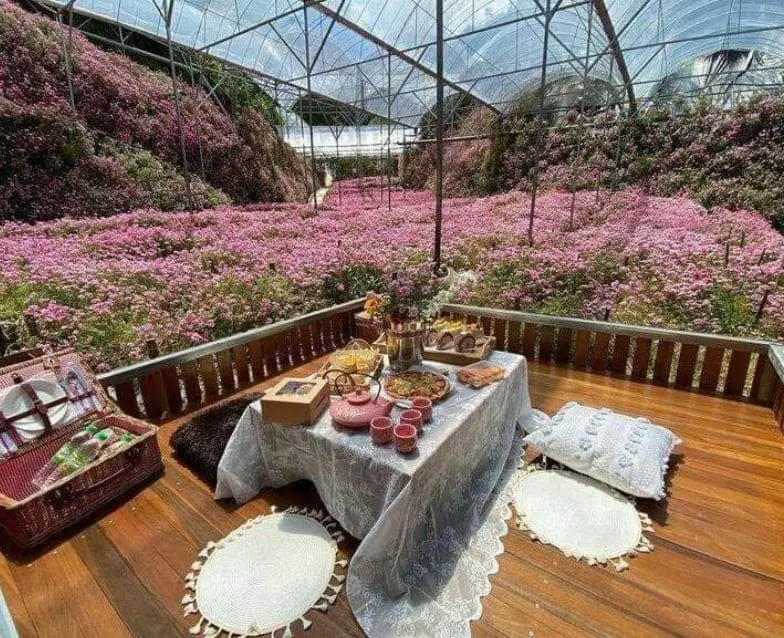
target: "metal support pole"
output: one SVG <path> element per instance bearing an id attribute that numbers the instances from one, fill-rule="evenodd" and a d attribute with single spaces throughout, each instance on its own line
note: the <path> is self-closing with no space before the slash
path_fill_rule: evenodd
<path id="1" fill-rule="evenodd" d="M 69 26 L 68 38 L 64 37 L 62 19 L 60 12 L 56 13 L 56 20 L 58 24 L 60 38 L 62 46 L 66 72 L 67 82 L 69 93 L 69 104 L 72 111 L 76 112 L 74 89 L 72 76 L 71 59 L 71 41 L 72 19 L 72 9 L 71 12 L 71 20 Z"/>
<path id="2" fill-rule="evenodd" d="M 355 137 L 355 166 L 354 173 L 359 180 L 359 191 L 361 192 L 363 201 L 365 200 L 365 186 L 363 165 L 360 156 L 362 145 L 362 141 L 360 123 L 360 113 L 364 112 L 365 102 L 364 84 L 360 76 L 359 68 L 357 68 L 357 73 L 356 78 L 359 97 L 359 103 L 362 110 L 354 110 Z"/>
<path id="3" fill-rule="evenodd" d="M 443 0 L 436 0 L 436 131 L 436 160 L 435 225 L 434 253 L 433 257 L 434 265 L 434 271 L 437 275 L 441 267 L 442 216 L 443 184 L 443 108 L 444 92 L 443 69 L 444 65 L 443 54 Z"/>
<path id="4" fill-rule="evenodd" d="M 582 172 L 580 155 L 582 151 L 582 147 L 584 131 L 584 121 L 585 105 L 587 90 L 587 77 L 590 53 L 592 31 L 593 13 L 594 13 L 593 6 L 589 6 L 588 11 L 587 38 L 585 62 L 583 67 L 582 88 L 582 97 L 579 110 L 578 137 L 573 165 L 573 179 L 579 169 Z M 573 184 L 571 197 L 569 223 L 568 229 L 571 231 L 574 227 L 574 216 L 576 200 L 576 193 L 577 187 Z"/>
<path id="5" fill-rule="evenodd" d="M 336 152 L 336 173 L 338 196 L 339 205 L 342 206 L 342 186 L 341 188 L 342 177 L 340 176 L 341 168 L 340 158 L 339 139 L 340 132 L 335 136 Z"/>
<path id="6" fill-rule="evenodd" d="M 204 154 L 202 140 L 202 131 L 199 116 L 199 111 L 202 103 L 198 103 L 196 110 L 197 114 L 196 127 L 199 158 L 201 179 L 206 182 L 206 174 L 204 158 Z M 195 91 L 196 81 L 193 66 L 193 55 L 188 55 L 188 68 L 191 82 L 191 86 Z M 201 73 L 201 63 L 200 65 L 200 75 Z"/>
<path id="7" fill-rule="evenodd" d="M 633 85 L 626 63 L 623 51 L 620 46 L 614 27 L 613 23 L 604 0 L 594 0 L 594 6 L 607 38 L 609 46 L 625 86 L 628 98 L 630 114 L 634 114 L 636 110 L 636 100 L 634 92 Z"/>
<path id="8" fill-rule="evenodd" d="M 388 211 L 391 211 L 392 186 L 391 167 L 391 116 L 392 100 L 391 93 L 392 81 L 391 77 L 392 73 L 392 57 L 390 52 L 388 57 L 387 80 L 387 168 L 387 175 L 388 197 L 387 196 Z"/>
<path id="9" fill-rule="evenodd" d="M 619 115 L 617 125 L 618 133 L 618 137 L 614 159 L 613 174 L 610 185 L 610 194 L 614 193 L 617 187 L 618 174 L 624 145 L 625 122 L 632 116 L 631 111 L 625 119 L 622 111 Z"/>
<path id="10" fill-rule="evenodd" d="M 612 87 L 612 79 L 614 68 L 615 57 L 613 56 L 610 60 L 608 79 L 608 85 Z M 596 186 L 595 201 L 597 205 L 600 200 L 601 177 L 597 176 L 596 181 Z M 609 108 L 610 93 L 610 89 L 609 87 L 606 93 L 605 102 Z M 609 126 L 604 132 L 605 141 L 609 134 Z M 615 124 L 617 127 L 617 120 Z"/>
<path id="11" fill-rule="evenodd" d="M 302 155 L 303 161 L 306 161 L 307 154 L 305 146 L 305 124 L 303 108 L 303 101 L 302 92 L 298 90 L 298 98 L 297 102 L 299 107 L 300 133 L 300 137 L 302 145 Z"/>
<path id="12" fill-rule="evenodd" d="M 550 25 L 552 16 L 550 0 L 547 0 L 546 7 L 546 14 L 544 24 L 544 32 L 542 62 L 536 120 L 536 139 L 534 173 L 534 178 L 532 187 L 527 238 L 529 247 L 533 247 L 534 243 L 533 230 L 539 174 L 539 164 L 542 142 L 546 135 L 546 130 L 543 135 L 542 112 L 544 107 L 546 83 L 548 48 Z"/>
<path id="13" fill-rule="evenodd" d="M 180 100 L 180 95 L 177 84 L 173 47 L 171 35 L 171 22 L 174 0 L 168 0 L 168 4 L 164 2 L 162 11 L 165 24 L 167 45 L 173 93 L 174 94 L 175 112 L 181 145 L 182 163 L 182 167 L 186 183 L 186 192 L 189 208 L 193 209 L 193 201 L 191 187 L 191 181 L 185 139 L 185 134 L 182 119 Z"/>
<path id="14" fill-rule="evenodd" d="M 313 100 L 311 94 L 311 68 L 310 57 L 309 34 L 308 5 L 306 4 L 303 9 L 304 17 L 305 58 L 305 65 L 307 73 L 306 84 L 308 96 L 309 128 L 310 155 L 312 191 L 314 212 L 318 211 L 316 172 L 315 154 L 314 149 L 313 118 L 312 107 Z"/>

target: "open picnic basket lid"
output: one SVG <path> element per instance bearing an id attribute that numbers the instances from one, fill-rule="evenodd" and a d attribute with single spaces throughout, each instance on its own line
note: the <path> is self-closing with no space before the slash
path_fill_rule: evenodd
<path id="1" fill-rule="evenodd" d="M 54 353 L 47 353 L 31 360 L 0 368 L 0 441 L 5 438 L 2 433 L 17 439 L 19 444 L 31 442 L 53 429 L 58 429 L 80 419 L 115 409 L 104 389 L 74 350 L 66 350 Z"/>
<path id="2" fill-rule="evenodd" d="M 0 506 L 13 507 L 45 490 L 38 490 L 29 484 L 29 479 L 72 435 L 92 421 L 100 421 L 105 426 L 118 426 L 136 435 L 139 440 L 155 435 L 156 427 L 123 414 L 119 411 L 89 368 L 74 349 L 50 352 L 29 360 L 0 368 Z M 77 472 L 61 480 L 67 482 L 82 473 Z"/>

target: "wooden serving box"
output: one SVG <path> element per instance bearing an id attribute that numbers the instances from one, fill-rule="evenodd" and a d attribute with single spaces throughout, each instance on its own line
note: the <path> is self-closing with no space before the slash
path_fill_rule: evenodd
<path id="1" fill-rule="evenodd" d="M 319 378 L 284 378 L 261 398 L 262 410 L 262 416 L 265 422 L 286 426 L 313 425 L 329 404 L 330 396 L 330 388 L 327 380 Z"/>
<path id="2" fill-rule="evenodd" d="M 23 548 L 30 548 L 40 544 L 105 506 L 134 487 L 162 471 L 163 465 L 157 439 L 157 427 L 124 414 L 117 408 L 76 352 L 69 350 L 50 355 L 45 355 L 20 363 L 0 368 L 0 397 L 5 397 L 12 387 L 35 379 L 52 380 L 65 367 L 77 371 L 82 380 L 80 393 L 68 395 L 50 404 L 34 402 L 36 413 L 48 412 L 58 404 L 69 403 L 68 419 L 55 428 L 42 417 L 43 433 L 37 438 L 24 443 L 13 426 L 14 419 L 0 418 L 0 430 L 18 445 L 16 452 L 0 460 L 0 525 L 14 543 Z M 93 421 L 99 429 L 113 427 L 130 432 L 136 436 L 126 447 L 99 459 L 40 490 L 30 481 L 46 462 L 76 433 Z"/>
<path id="3" fill-rule="evenodd" d="M 423 346 L 423 358 L 443 363 L 461 366 L 469 365 L 485 359 L 495 350 L 496 341 L 495 336 L 485 337 L 485 338 L 473 351 L 465 353 L 457 351 L 453 349 L 441 350 L 435 348 Z M 386 352 L 386 335 L 382 334 L 373 346 L 381 352 Z"/>

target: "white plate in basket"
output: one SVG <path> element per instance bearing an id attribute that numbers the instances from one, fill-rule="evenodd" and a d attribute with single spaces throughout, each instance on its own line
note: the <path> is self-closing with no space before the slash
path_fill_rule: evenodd
<path id="1" fill-rule="evenodd" d="M 15 415 L 32 409 L 33 405 L 31 400 L 20 387 L 14 386 L 9 390 L 2 403 L 2 413 L 9 419 Z M 28 441 L 38 438 L 44 431 L 44 424 L 39 415 L 33 414 L 17 420 L 13 421 L 12 425 L 23 441 Z M 57 383 L 41 379 L 31 379 L 26 382 L 35 390 L 42 403 L 48 404 L 66 396 L 64 390 Z M 70 403 L 67 401 L 50 408 L 48 414 L 51 425 L 56 427 L 68 418 L 70 411 Z"/>

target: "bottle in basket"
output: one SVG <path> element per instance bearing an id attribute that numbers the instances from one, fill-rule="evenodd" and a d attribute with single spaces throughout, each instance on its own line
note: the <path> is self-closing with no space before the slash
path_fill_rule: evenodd
<path id="1" fill-rule="evenodd" d="M 114 441 L 105 447 L 104 452 L 107 455 L 125 447 L 134 440 L 135 436 L 127 431 L 121 436 L 119 440 Z"/>
<path id="2" fill-rule="evenodd" d="M 98 430 L 94 424 L 90 424 L 83 430 L 72 436 L 70 440 L 57 451 L 50 460 L 45 463 L 32 479 L 32 484 L 39 488 L 49 485 L 57 479 L 49 480 L 51 476 L 57 474 L 59 479 L 60 472 L 58 470 L 61 465 L 69 460 L 79 448 L 82 445 L 89 441 Z"/>
<path id="3" fill-rule="evenodd" d="M 61 478 L 75 473 L 81 469 L 97 457 L 100 451 L 100 443 L 94 438 L 92 438 L 84 443 L 78 448 L 68 457 L 56 467 L 46 480 L 43 487 L 47 487 Z"/>
<path id="4" fill-rule="evenodd" d="M 86 430 L 73 437 L 81 441 L 77 446 L 73 446 L 70 454 L 59 462 L 43 483 L 42 487 L 46 487 L 63 477 L 77 472 L 97 458 L 104 447 L 117 440 L 118 436 L 114 430 L 109 428 L 99 431 L 93 426 L 91 436 L 85 441 L 83 435 Z"/>

